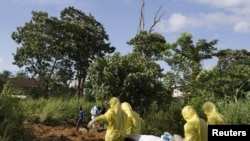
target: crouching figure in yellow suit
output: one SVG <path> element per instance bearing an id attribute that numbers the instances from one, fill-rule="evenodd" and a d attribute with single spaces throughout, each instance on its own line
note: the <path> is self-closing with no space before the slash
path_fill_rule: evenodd
<path id="1" fill-rule="evenodd" d="M 204 112 L 207 117 L 207 124 L 210 125 L 222 125 L 227 124 L 227 121 L 226 117 L 225 117 L 217 111 L 215 104 L 211 102 L 207 102 L 203 104 L 203 108 L 202 106 Z"/>
<path id="2" fill-rule="evenodd" d="M 185 106 L 182 110 L 182 115 L 186 122 L 184 126 L 184 140 L 187 141 L 207 141 L 208 139 L 208 129 L 206 121 L 204 119 L 200 118 L 196 112 L 193 107 L 188 105 L 189 106 Z"/>
<path id="3" fill-rule="evenodd" d="M 120 100 L 116 97 L 112 97 L 109 102 L 110 107 L 105 114 L 97 116 L 92 120 L 89 122 L 88 127 L 89 127 L 96 122 L 100 123 L 105 122 L 109 123 L 108 124 L 105 137 L 105 141 L 122 141 L 125 139 L 126 135 L 126 128 L 125 130 L 126 122 L 128 121 L 126 113 L 121 109 L 121 107 Z"/>

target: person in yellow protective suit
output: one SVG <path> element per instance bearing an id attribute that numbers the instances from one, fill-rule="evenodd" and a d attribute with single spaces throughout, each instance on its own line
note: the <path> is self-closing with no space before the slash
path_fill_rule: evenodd
<path id="1" fill-rule="evenodd" d="M 128 120 L 126 113 L 121 109 L 121 105 L 120 100 L 116 97 L 112 97 L 109 102 L 109 104 L 110 108 L 107 110 L 105 114 L 97 116 L 92 120 L 89 122 L 88 127 L 90 127 L 96 122 L 100 123 L 105 122 L 108 124 L 105 137 L 105 141 L 122 141 L 125 139 L 126 135 L 125 127 L 127 123 L 126 123 Z"/>
<path id="2" fill-rule="evenodd" d="M 198 115 L 192 106 L 186 105 L 182 110 L 182 115 L 186 122 L 184 126 L 184 140 L 187 141 L 207 141 L 208 139 L 208 127 L 205 120 L 199 117 Z"/>
<path id="3" fill-rule="evenodd" d="M 131 105 L 127 102 L 123 102 L 121 105 L 122 110 L 127 114 L 128 118 L 129 121 L 125 123 L 127 123 L 126 127 L 126 131 L 127 135 L 134 134 L 141 134 L 141 131 L 142 125 L 144 122 L 143 120 L 137 112 L 133 111 Z"/>
<path id="4" fill-rule="evenodd" d="M 217 109 L 214 103 L 212 102 L 206 102 L 204 103 L 202 108 L 204 112 L 207 117 L 207 124 L 210 125 L 223 125 L 227 123 L 227 121 L 226 117 L 225 117 L 217 111 Z"/>

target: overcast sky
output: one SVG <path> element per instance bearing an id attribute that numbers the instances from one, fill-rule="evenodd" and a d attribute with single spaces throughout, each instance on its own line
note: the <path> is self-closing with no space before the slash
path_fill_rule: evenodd
<path id="1" fill-rule="evenodd" d="M 165 13 L 155 28 L 155 31 L 163 35 L 169 43 L 174 42 L 179 37 L 182 32 L 187 32 L 192 34 L 195 42 L 198 39 L 205 39 L 209 41 L 216 39 L 220 40 L 215 47 L 219 49 L 250 49 L 248 42 L 250 38 L 250 0 L 145 0 L 145 29 L 147 30 L 153 23 L 154 16 L 157 10 L 162 6 L 160 13 L 166 12 Z M 116 51 L 125 54 L 132 51 L 132 47 L 127 45 L 126 42 L 133 38 L 137 32 L 140 16 L 141 0 L 1 0 L 0 5 L 0 73 L 4 70 L 8 70 L 15 73 L 21 70 L 17 67 L 12 65 L 13 59 L 12 53 L 15 53 L 16 49 L 19 45 L 14 42 L 11 38 L 12 32 L 16 31 L 16 27 L 23 26 L 26 22 L 30 21 L 32 16 L 31 11 L 45 11 L 51 16 L 55 16 L 59 18 L 60 12 L 66 7 L 73 6 L 87 14 L 91 13 L 105 28 L 110 40 L 111 44 L 116 47 Z M 215 63 L 214 59 L 204 63 L 205 66 L 213 66 Z"/>

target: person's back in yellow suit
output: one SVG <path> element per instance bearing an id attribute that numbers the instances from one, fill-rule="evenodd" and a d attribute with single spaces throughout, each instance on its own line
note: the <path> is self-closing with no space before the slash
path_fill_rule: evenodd
<path id="1" fill-rule="evenodd" d="M 127 114 L 128 118 L 128 122 L 126 122 L 126 131 L 127 135 L 134 134 L 141 134 L 141 130 L 143 122 L 143 120 L 137 112 L 133 111 L 132 107 L 131 106 L 128 102 L 123 102 L 121 105 L 123 111 Z"/>
<path id="2" fill-rule="evenodd" d="M 198 116 L 198 115 L 192 106 L 185 106 L 182 110 L 182 115 L 186 122 L 184 126 L 184 140 L 187 141 L 207 141 L 208 139 L 208 129 L 206 121 Z"/>
<path id="3" fill-rule="evenodd" d="M 203 108 L 202 106 L 204 112 L 207 117 L 207 124 L 210 125 L 223 125 L 227 123 L 227 121 L 226 117 L 225 117 L 217 111 L 215 104 L 211 102 L 207 102 L 203 104 Z"/>

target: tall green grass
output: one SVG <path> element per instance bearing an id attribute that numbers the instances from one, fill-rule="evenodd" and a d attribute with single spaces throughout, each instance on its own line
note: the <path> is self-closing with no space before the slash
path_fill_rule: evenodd
<path id="1" fill-rule="evenodd" d="M 228 118 L 228 123 L 231 124 L 246 124 L 250 125 L 250 101 L 247 99 L 242 99 L 238 100 L 234 99 L 236 100 L 229 100 L 231 101 L 225 100 L 220 100 L 216 103 L 219 111 L 225 116 Z"/>
<path id="2" fill-rule="evenodd" d="M 55 97 L 56 98 L 42 99 L 35 99 L 37 100 L 31 99 L 27 99 L 22 101 L 23 108 L 24 106 L 25 108 L 25 115 L 28 122 L 36 122 L 48 124 L 53 125 L 60 124 L 63 122 L 67 122 L 70 118 L 72 122 L 72 120 L 76 120 L 78 112 L 79 112 L 79 107 L 82 106 L 85 113 L 86 121 L 90 115 L 90 111 L 91 107 L 96 103 L 86 102 L 87 101 L 83 98 L 79 99 L 76 98 L 66 99 L 62 97 L 61 98 Z"/>
<path id="3" fill-rule="evenodd" d="M 68 99 L 62 98 L 51 98 L 49 99 L 40 99 L 36 100 L 30 99 L 24 100 L 22 103 L 26 110 L 25 114 L 29 122 L 39 122 L 49 124 L 59 124 L 63 121 L 67 121 L 69 119 L 76 119 L 77 114 L 79 106 L 82 106 L 85 112 L 86 116 L 86 120 L 88 120 L 90 116 L 90 109 L 97 103 L 92 103 L 87 101 L 83 98 L 79 100 L 75 98 Z M 202 112 L 202 101 L 197 101 L 197 98 L 191 99 L 190 98 L 190 102 L 184 102 L 184 100 L 173 100 L 170 104 L 166 105 L 159 105 L 153 104 L 147 114 L 144 114 L 143 117 L 145 124 L 143 128 L 143 133 L 148 134 L 153 134 L 158 135 L 166 131 L 172 133 L 183 134 L 183 127 L 185 122 L 181 115 L 181 111 L 185 104 L 186 103 L 193 106 L 196 110 L 200 117 L 206 119 L 205 115 Z M 250 105 L 250 101 L 246 100 L 237 100 L 239 101 L 231 100 L 222 100 L 218 99 L 217 101 L 213 101 L 216 105 L 219 112 L 226 116 L 228 118 L 229 124 L 249 124 L 250 122 Z M 191 102 L 195 100 L 196 102 Z"/>

